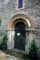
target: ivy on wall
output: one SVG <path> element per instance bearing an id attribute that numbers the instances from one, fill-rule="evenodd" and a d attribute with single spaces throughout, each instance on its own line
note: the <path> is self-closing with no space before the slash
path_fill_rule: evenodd
<path id="1" fill-rule="evenodd" d="M 0 27 L 1 25 L 1 21 L 2 19 L 0 17 Z"/>
<path id="2" fill-rule="evenodd" d="M 7 49 L 7 41 L 8 39 L 6 34 L 3 38 L 3 41 L 0 46 L 0 49 L 3 50 Z"/>
<path id="3" fill-rule="evenodd" d="M 0 26 L 1 24 L 1 19 L 0 21 Z"/>
<path id="4" fill-rule="evenodd" d="M 30 53 L 29 51 L 29 56 L 31 59 L 32 60 L 38 60 L 37 51 L 36 42 L 35 44 L 35 40 L 34 38 L 31 44 Z"/>

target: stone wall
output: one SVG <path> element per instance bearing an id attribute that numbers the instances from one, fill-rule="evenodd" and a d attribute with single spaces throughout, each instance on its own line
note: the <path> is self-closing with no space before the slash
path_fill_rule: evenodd
<path id="1" fill-rule="evenodd" d="M 2 18 L 1 29 L 4 30 L 6 29 L 6 25 L 9 19 L 17 13 L 21 13 L 21 14 L 25 13 L 30 16 L 31 16 L 36 26 L 35 25 L 36 31 L 38 28 L 39 31 L 38 31 L 33 34 L 35 34 L 36 44 L 37 42 L 38 51 L 40 51 L 40 5 L 40 0 L 25 0 L 24 4 L 25 2 L 25 9 L 22 9 L 17 11 L 16 8 L 16 2 L 17 4 L 16 0 L 7 0 L 9 1 L 2 0 L 4 1 L 0 1 L 0 15 Z"/>

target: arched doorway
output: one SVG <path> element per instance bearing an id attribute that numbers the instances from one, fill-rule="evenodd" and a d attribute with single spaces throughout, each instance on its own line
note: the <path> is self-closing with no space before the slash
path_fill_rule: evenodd
<path id="1" fill-rule="evenodd" d="M 19 14 L 12 17 L 9 21 L 7 25 L 7 29 L 8 29 L 8 44 L 7 45 L 8 46 L 8 49 L 15 49 L 15 50 L 18 49 L 18 50 L 25 50 L 25 42 L 27 40 L 27 34 L 26 34 L 26 31 L 25 31 L 26 29 L 31 27 L 31 18 L 30 17 L 23 14 Z M 30 33 L 29 34 L 30 34 Z M 18 41 L 18 42 L 17 41 Z M 17 43 L 16 42 L 17 42 Z M 27 44 L 27 43 L 26 44 Z M 10 45 L 9 45 L 10 44 Z"/>
<path id="2" fill-rule="evenodd" d="M 15 24 L 15 33 L 14 42 L 15 40 L 14 44 L 14 48 L 21 50 L 25 50 L 25 45 L 26 33 L 25 28 L 26 30 L 26 24 L 25 26 L 24 22 L 18 20 L 24 20 L 22 19 L 17 19 L 18 22 Z M 28 25 L 27 26 L 28 28 Z"/>

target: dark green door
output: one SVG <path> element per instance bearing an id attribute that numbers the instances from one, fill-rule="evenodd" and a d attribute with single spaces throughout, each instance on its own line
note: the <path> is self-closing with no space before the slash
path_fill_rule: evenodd
<path id="1" fill-rule="evenodd" d="M 16 24 L 15 29 L 15 43 L 14 48 L 21 50 L 25 50 L 25 34 L 26 36 L 25 31 L 25 27 L 24 23 L 20 22 Z"/>

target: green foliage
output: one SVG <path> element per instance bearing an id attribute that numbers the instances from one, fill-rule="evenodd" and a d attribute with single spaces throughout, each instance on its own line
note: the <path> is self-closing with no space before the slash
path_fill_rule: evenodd
<path id="1" fill-rule="evenodd" d="M 6 34 L 3 39 L 3 42 L 4 44 L 8 42 L 7 41 L 8 39 Z"/>
<path id="2" fill-rule="evenodd" d="M 0 21 L 0 27 L 1 25 L 1 19 Z"/>
<path id="3" fill-rule="evenodd" d="M 36 45 L 34 38 L 31 45 L 31 50 L 35 50 L 35 52 L 37 48 Z"/>
<path id="4" fill-rule="evenodd" d="M 32 60 L 36 59 L 34 60 L 37 60 L 38 56 L 37 58 L 37 47 L 36 46 L 35 39 L 33 39 L 30 50 L 29 56 Z"/>
<path id="5" fill-rule="evenodd" d="M 3 39 L 3 41 L 1 45 L 0 44 L 0 49 L 7 49 L 7 41 L 8 39 L 6 34 Z"/>

